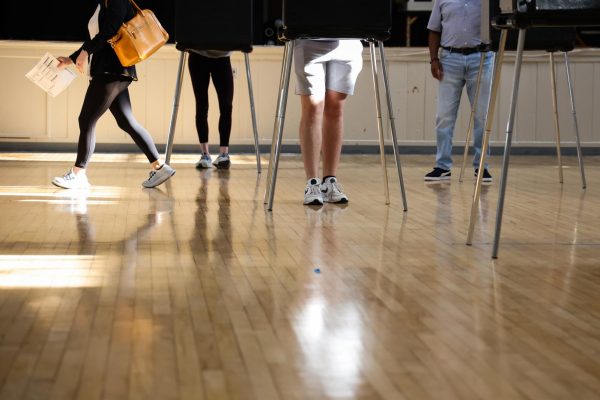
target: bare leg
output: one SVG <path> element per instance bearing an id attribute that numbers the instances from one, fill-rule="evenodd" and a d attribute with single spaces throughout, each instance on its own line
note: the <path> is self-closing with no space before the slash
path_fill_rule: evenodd
<path id="1" fill-rule="evenodd" d="M 325 99 L 312 95 L 301 95 L 302 114 L 300 124 L 300 141 L 303 161 L 307 179 L 318 176 L 321 146 L 323 114 Z"/>
<path id="2" fill-rule="evenodd" d="M 347 95 L 338 92 L 327 90 L 325 100 L 324 114 L 322 127 L 323 135 L 322 143 L 323 159 L 323 176 L 335 176 L 340 160 L 341 151 L 343 140 L 343 109 Z"/>
<path id="3" fill-rule="evenodd" d="M 208 142 L 204 142 L 206 143 L 200 143 L 200 147 L 201 147 L 202 154 L 209 154 L 209 146 Z"/>
<path id="4" fill-rule="evenodd" d="M 152 169 L 157 170 L 159 169 L 163 166 L 164 162 L 160 157 L 159 159 L 151 163 Z"/>

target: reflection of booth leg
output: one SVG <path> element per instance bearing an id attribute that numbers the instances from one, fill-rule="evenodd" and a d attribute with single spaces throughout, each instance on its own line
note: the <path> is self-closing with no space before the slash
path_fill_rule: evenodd
<path id="1" fill-rule="evenodd" d="M 256 118 L 253 89 L 250 66 L 249 57 L 248 53 L 244 53 L 246 71 L 248 86 L 249 97 L 253 131 L 255 148 L 256 155 L 257 169 L 257 173 L 262 173 L 261 161 L 258 132 Z"/>
<path id="2" fill-rule="evenodd" d="M 556 79 L 555 64 L 554 59 L 554 53 L 550 51 L 550 73 L 551 77 L 552 95 L 553 107 L 555 130 L 558 167 L 559 182 L 563 184 L 563 168 L 561 150 L 561 145 L 560 132 L 558 110 L 557 98 Z"/>
<path id="3" fill-rule="evenodd" d="M 485 62 L 486 52 L 481 52 L 480 63 L 477 78 L 475 95 L 473 101 L 466 137 L 462 164 L 459 177 L 459 182 L 462 182 L 467 159 L 468 155 L 469 145 L 474 125 L 474 121 L 478 103 L 481 79 L 483 68 Z"/>
<path id="4" fill-rule="evenodd" d="M 273 204 L 280 152 L 281 148 L 288 92 L 293 52 L 294 41 L 290 41 L 286 43 L 284 51 L 284 60 L 281 73 L 277 106 L 276 119 L 274 125 L 273 137 L 271 145 L 271 151 L 268 171 L 266 192 L 265 193 L 265 203 L 268 203 L 268 209 L 270 212 L 273 208 Z"/>
<path id="5" fill-rule="evenodd" d="M 167 164 L 170 163 L 170 159 L 171 157 L 173 144 L 175 129 L 179 105 L 183 77 L 186 60 L 187 56 L 187 52 L 181 51 L 180 55 L 176 85 L 173 103 L 172 113 L 170 122 L 167 142 L 165 154 L 165 161 Z"/>
<path id="6" fill-rule="evenodd" d="M 472 205 L 466 245 L 471 245 L 479 201 L 480 196 L 483 172 L 485 164 L 494 117 L 495 107 L 500 80 L 506 42 L 508 31 L 504 28 L 501 32 L 498 53 L 494 61 L 494 67 L 492 75 L 492 82 L 490 96 L 488 100 L 487 111 L 481 156 Z"/>
<path id="7" fill-rule="evenodd" d="M 370 49 L 372 74 L 376 101 L 377 123 L 379 136 L 380 152 L 381 161 L 384 183 L 385 204 L 390 204 L 388 179 L 385 155 L 385 145 L 381 112 L 380 97 L 379 85 L 378 80 L 377 63 L 375 51 L 375 43 L 372 41 L 369 42 Z"/>
<path id="8" fill-rule="evenodd" d="M 387 60 L 386 60 L 383 42 L 379 40 L 378 44 L 380 51 L 380 57 L 382 65 L 382 69 L 386 94 L 389 118 L 390 120 L 391 131 L 394 149 L 394 154 L 396 163 L 404 210 L 407 211 L 407 202 L 402 171 L 399 156 L 399 150 L 394 117 L 391 96 L 387 67 Z"/>
<path id="9" fill-rule="evenodd" d="M 572 114 L 573 118 L 573 122 L 576 138 L 576 143 L 578 159 L 582 184 L 582 188 L 585 189 L 586 187 L 586 181 L 581 149 L 580 138 L 576 113 L 575 106 L 574 96 L 571 78 L 570 71 L 570 67 L 568 57 L 568 53 L 564 51 L 564 56 L 567 79 L 570 97 Z"/>
<path id="10" fill-rule="evenodd" d="M 497 207 L 496 222 L 492 257 L 497 259 L 499 242 L 503 213 L 503 209 L 505 197 L 510 154 L 512 142 L 512 136 L 516 111 L 517 102 L 521 69 L 524 49 L 524 45 L 526 33 L 526 29 L 520 29 L 519 32 L 517 48 L 517 57 L 516 57 L 511 101 L 508 121 L 506 131 L 505 145 L 504 152 L 502 174 L 500 183 L 499 196 Z"/>

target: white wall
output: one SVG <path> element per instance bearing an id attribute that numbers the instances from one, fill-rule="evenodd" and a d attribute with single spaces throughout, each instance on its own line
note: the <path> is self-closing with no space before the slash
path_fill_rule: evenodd
<path id="1" fill-rule="evenodd" d="M 0 141 L 53 142 L 76 142 L 78 134 L 77 119 L 87 84 L 86 78 L 79 77 L 66 92 L 52 99 L 23 76 L 47 50 L 54 55 L 67 55 L 77 48 L 78 43 L 0 41 Z M 390 48 L 385 50 L 388 58 L 394 110 L 400 143 L 406 145 L 435 145 L 434 123 L 436 108 L 437 82 L 430 76 L 427 52 L 422 48 Z M 179 54 L 173 46 L 169 45 L 138 66 L 139 81 L 132 84 L 130 91 L 135 115 L 148 129 L 159 144 L 166 142 L 176 79 Z M 523 67 L 514 141 L 515 145 L 553 146 L 554 132 L 548 55 L 541 53 L 527 53 Z M 591 49 L 573 52 L 570 57 L 581 137 L 585 146 L 600 146 L 600 52 Z M 256 47 L 250 56 L 260 139 L 263 145 L 271 141 L 283 51 L 283 47 Z M 369 52 L 366 47 L 364 53 L 365 64 L 357 84 L 356 95 L 350 98 L 346 108 L 346 144 L 377 144 L 377 128 Z M 236 73 L 232 144 L 253 144 L 252 128 L 243 53 L 233 53 L 232 63 Z M 196 144 L 197 140 L 194 123 L 194 100 L 189 78 L 186 70 L 182 92 L 175 142 L 179 144 Z M 503 72 L 492 143 L 498 145 L 503 143 L 512 79 L 513 54 L 508 53 Z M 565 145 L 573 144 L 574 136 L 564 66 L 562 55 L 556 54 L 561 135 Z M 293 73 L 285 123 L 284 143 L 297 143 L 297 129 L 299 121 L 299 100 L 293 93 L 294 82 Z M 120 131 L 109 114 L 99 121 L 97 136 L 98 143 L 130 143 L 130 138 Z M 211 143 L 217 143 L 218 107 L 215 94 L 211 85 L 210 110 Z M 464 96 L 455 135 L 457 139 L 464 139 L 470 110 Z"/>

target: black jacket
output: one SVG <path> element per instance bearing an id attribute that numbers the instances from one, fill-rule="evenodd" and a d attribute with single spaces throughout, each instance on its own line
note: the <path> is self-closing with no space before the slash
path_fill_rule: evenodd
<path id="1" fill-rule="evenodd" d="M 93 77 L 103 74 L 109 74 L 125 76 L 137 80 L 137 78 L 135 66 L 127 67 L 122 66 L 114 51 L 107 40 L 113 37 L 123 23 L 130 20 L 135 14 L 133 7 L 128 0 L 100 0 L 99 22 L 99 32 L 96 36 L 85 42 L 77 51 L 69 56 L 74 63 L 80 52 L 84 49 L 89 55 L 93 55 L 90 68 L 90 75 Z"/>

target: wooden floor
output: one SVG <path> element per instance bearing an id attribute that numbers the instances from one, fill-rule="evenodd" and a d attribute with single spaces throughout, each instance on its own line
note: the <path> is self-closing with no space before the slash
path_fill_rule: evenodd
<path id="1" fill-rule="evenodd" d="M 465 245 L 473 186 L 471 171 L 461 185 L 456 168 L 452 184 L 425 184 L 421 178 L 432 167 L 433 156 L 403 156 L 409 211 L 402 212 L 398 181 L 390 158 L 391 205 L 384 205 L 382 177 L 377 156 L 344 156 L 339 177 L 350 198 L 349 206 L 302 207 L 304 179 L 298 156 L 282 157 L 274 212 L 266 212 L 263 203 L 266 171 L 258 178 L 252 156 L 234 156 L 231 171 L 195 171 L 192 156 L 175 156 L 176 176 L 159 190 L 144 190 L 139 186 L 147 171 L 140 157 L 95 155 L 88 175 L 94 187 L 88 192 L 60 190 L 49 184 L 51 177 L 66 171 L 74 155 L 0 154 L 0 399 L 313 399 L 600 399 L 600 157 L 585 157 L 588 188 L 582 191 L 576 159 L 567 156 L 564 183 L 559 185 L 554 157 L 512 157 L 499 260 L 490 259 L 499 179 L 499 158 L 491 160 L 495 183 L 484 187 L 473 246 Z"/>

